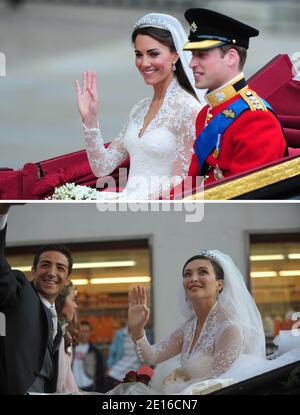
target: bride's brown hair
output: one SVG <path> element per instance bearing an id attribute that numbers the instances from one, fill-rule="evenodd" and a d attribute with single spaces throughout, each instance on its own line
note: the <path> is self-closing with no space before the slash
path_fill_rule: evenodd
<path id="1" fill-rule="evenodd" d="M 68 353 L 68 348 L 71 346 L 75 346 L 79 344 L 80 340 L 80 328 L 78 312 L 76 309 L 74 314 L 73 321 L 69 322 L 65 329 L 64 337 L 65 343 L 65 352 Z M 64 287 L 56 299 L 55 304 L 58 315 L 58 317 L 61 322 L 65 321 L 65 317 L 63 313 L 63 309 L 66 302 L 66 298 L 73 292 L 71 291 L 76 291 L 74 286 L 71 281 L 67 286 Z"/>
<path id="2" fill-rule="evenodd" d="M 161 43 L 169 48 L 171 52 L 177 52 L 175 47 L 171 33 L 167 30 L 153 27 L 142 27 L 134 30 L 131 39 L 134 45 L 137 35 L 144 35 L 149 36 Z M 184 89 L 198 100 L 196 94 L 185 73 L 181 62 L 179 57 L 176 63 L 176 67 L 175 74 L 179 83 L 182 87 Z"/>
<path id="3" fill-rule="evenodd" d="M 224 280 L 224 272 L 222 268 L 215 260 L 208 256 L 202 255 L 195 255 L 187 260 L 183 267 L 182 274 L 184 277 L 184 271 L 188 263 L 189 263 L 195 260 L 205 260 L 209 261 L 212 265 L 216 275 L 216 280 L 220 280 L 220 279 Z"/>

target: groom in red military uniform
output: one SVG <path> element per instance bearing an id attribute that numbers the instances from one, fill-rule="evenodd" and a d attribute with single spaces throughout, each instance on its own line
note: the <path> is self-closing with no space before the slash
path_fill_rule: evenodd
<path id="1" fill-rule="evenodd" d="M 192 51 L 193 56 L 190 65 L 193 70 L 196 88 L 208 90 L 205 96 L 207 104 L 200 112 L 196 121 L 196 137 L 193 156 L 189 170 L 189 176 L 204 176 L 206 184 L 219 180 L 225 177 L 240 173 L 281 158 L 286 154 L 287 146 L 280 123 L 269 104 L 248 87 L 242 71 L 246 58 L 250 38 L 258 35 L 258 30 L 217 12 L 204 9 L 190 9 L 185 12 L 185 17 L 190 25 L 190 31 L 189 40 L 183 49 Z"/>

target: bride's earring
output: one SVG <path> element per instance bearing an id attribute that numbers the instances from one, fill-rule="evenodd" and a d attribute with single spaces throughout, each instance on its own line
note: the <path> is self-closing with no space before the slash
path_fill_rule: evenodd
<path id="1" fill-rule="evenodd" d="M 175 73 L 176 70 L 176 66 L 175 63 L 173 63 L 172 68 L 172 69 Z"/>
<path id="2" fill-rule="evenodd" d="M 216 294 L 216 301 L 218 301 L 220 293 L 217 289 Z"/>

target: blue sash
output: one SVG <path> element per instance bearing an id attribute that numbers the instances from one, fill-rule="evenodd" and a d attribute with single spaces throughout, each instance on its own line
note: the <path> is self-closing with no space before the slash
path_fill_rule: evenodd
<path id="1" fill-rule="evenodd" d="M 195 151 L 198 161 L 199 169 L 200 173 L 209 154 L 217 147 L 219 149 L 222 136 L 226 130 L 245 110 L 249 110 L 249 106 L 247 102 L 241 97 L 236 101 L 232 104 L 225 108 L 224 111 L 219 113 L 213 118 L 196 139 L 194 147 Z M 264 100 L 260 98 L 263 102 L 267 109 L 272 110 L 271 106 Z M 228 115 L 227 117 L 224 113 L 225 110 Z M 229 115 L 231 113 L 233 117 Z"/>

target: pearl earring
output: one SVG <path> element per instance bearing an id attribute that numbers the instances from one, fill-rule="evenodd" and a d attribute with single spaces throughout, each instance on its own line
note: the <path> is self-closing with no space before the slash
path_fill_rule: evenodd
<path id="1" fill-rule="evenodd" d="M 173 63 L 172 68 L 174 72 L 176 71 L 176 67 L 175 63 Z"/>

